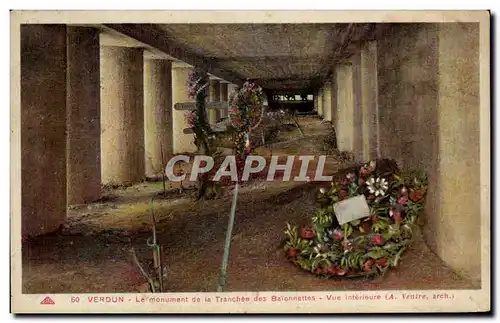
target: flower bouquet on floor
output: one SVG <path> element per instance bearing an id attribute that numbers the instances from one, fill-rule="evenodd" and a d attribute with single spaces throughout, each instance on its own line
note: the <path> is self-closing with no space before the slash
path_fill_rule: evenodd
<path id="1" fill-rule="evenodd" d="M 400 173 L 396 167 L 388 170 L 383 167 L 377 167 L 377 162 L 371 161 L 334 180 L 328 188 L 321 188 L 317 195 L 319 207 L 312 218 L 310 226 L 300 227 L 287 224 L 285 248 L 286 256 L 299 267 L 314 274 L 329 277 L 353 277 L 383 275 L 391 267 L 397 266 L 402 254 L 414 235 L 418 216 L 422 212 L 427 189 L 427 175 L 412 172 L 407 174 Z"/>

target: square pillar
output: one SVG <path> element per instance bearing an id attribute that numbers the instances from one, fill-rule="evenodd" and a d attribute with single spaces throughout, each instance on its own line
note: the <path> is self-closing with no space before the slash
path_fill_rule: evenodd
<path id="1" fill-rule="evenodd" d="M 337 133 L 338 147 L 340 151 L 345 151 L 352 152 L 354 147 L 354 112 L 353 89 L 353 69 L 352 64 L 342 64 L 336 66 L 337 90 L 337 119 L 335 123 Z"/>
<path id="2" fill-rule="evenodd" d="M 363 118 L 362 95 L 362 87 L 361 60 L 361 55 L 360 50 L 356 50 L 358 51 L 350 58 L 352 65 L 352 82 L 353 104 L 353 125 L 354 129 L 353 136 L 353 149 L 352 151 L 356 160 L 362 162 L 363 162 L 363 136 L 364 138 L 363 129 Z"/>
<path id="3" fill-rule="evenodd" d="M 439 158 L 436 188 L 439 192 L 434 198 L 434 206 L 438 206 L 437 213 L 432 215 L 433 230 L 427 230 L 427 238 L 437 255 L 459 273 L 476 281 L 481 280 L 481 267 L 485 265 L 481 260 L 481 232 L 480 193 L 482 189 L 480 183 L 481 174 L 480 151 L 480 97 L 480 86 L 479 23 L 438 23 L 438 82 L 439 95 L 438 100 Z"/>
<path id="4" fill-rule="evenodd" d="M 483 36 L 478 23 L 412 23 L 392 26 L 377 42 L 377 55 L 379 116 L 382 157 L 395 159 L 403 170 L 418 169 L 427 172 L 429 185 L 425 207 L 423 234 L 430 249 L 458 274 L 480 284 L 483 261 L 481 245 L 482 221 L 488 221 L 481 213 L 480 203 L 488 189 L 481 186 L 480 180 L 483 174 L 480 157 L 484 156 L 480 148 L 480 135 L 483 131 L 480 127 L 481 108 L 480 85 L 481 60 L 487 57 L 480 57 L 480 42 Z M 485 28 L 484 33 L 489 33 L 489 27 Z"/>
<path id="5" fill-rule="evenodd" d="M 332 124 L 333 127 L 336 127 L 337 122 L 338 118 L 338 109 L 337 104 L 338 99 L 337 78 L 335 68 L 330 78 L 330 120 Z"/>
<path id="6" fill-rule="evenodd" d="M 100 74 L 99 31 L 92 28 L 67 26 L 67 52 L 68 58 L 67 77 L 67 184 L 68 204 L 82 204 L 94 201 L 101 197 L 101 175 L 100 138 L 101 134 L 100 115 Z"/>
<path id="7" fill-rule="evenodd" d="M 361 53 L 361 77 L 362 111 L 363 159 L 366 161 L 374 159 L 381 158 L 380 149 L 380 142 L 378 116 L 378 84 L 377 61 L 377 46 L 376 41 L 369 41 L 362 46 Z"/>
<path id="8" fill-rule="evenodd" d="M 332 122 L 332 113 L 331 109 L 332 109 L 331 101 L 332 97 L 331 92 L 331 82 L 327 81 L 329 82 L 326 82 L 323 88 L 323 98 L 322 96 L 323 102 L 322 101 L 323 110 L 324 120 Z"/>
<path id="9" fill-rule="evenodd" d="M 151 178 L 160 177 L 164 173 L 164 169 L 170 157 L 173 153 L 173 132 L 172 109 L 172 62 L 161 59 L 144 59 L 144 123 L 145 155 L 145 171 L 146 177 Z"/>
<path id="10" fill-rule="evenodd" d="M 320 88 L 318 92 L 318 101 L 317 99 L 318 105 L 317 103 L 318 109 L 318 115 L 323 118 L 324 117 L 323 104 L 323 88 Z"/>
<path id="11" fill-rule="evenodd" d="M 184 130 L 190 127 L 186 121 L 185 116 L 186 110 L 176 110 L 174 109 L 172 113 L 173 117 L 173 153 L 175 154 L 196 152 L 197 148 L 194 142 L 194 138 L 193 134 L 188 134 L 184 133 Z M 194 102 L 194 99 L 189 97 L 188 87 L 189 75 L 194 70 L 190 67 L 173 65 L 172 68 L 172 103 L 174 107 L 176 103 Z"/>
<path id="12" fill-rule="evenodd" d="M 220 85 L 220 101 L 223 102 L 228 102 L 228 83 L 224 82 L 221 82 Z M 220 117 L 223 118 L 227 118 L 228 114 L 228 109 L 227 107 L 221 110 L 220 109 L 221 114 Z"/>
<path id="13" fill-rule="evenodd" d="M 318 92 L 315 92 L 313 98 L 313 111 L 315 111 L 317 115 L 318 113 Z"/>
<path id="14" fill-rule="evenodd" d="M 144 145 L 144 99 L 143 76 L 143 49 L 125 47 L 101 46 L 101 134 L 102 183 L 110 185 L 128 185 L 143 180 L 145 175 L 144 158 L 145 154 Z"/>
<path id="15" fill-rule="evenodd" d="M 67 202 L 66 144 L 67 56 L 66 25 L 56 25 L 26 24 L 21 26 L 20 34 L 21 56 L 21 78 L 20 82 L 21 108 L 21 199 L 22 237 L 34 236 L 55 231 L 63 224 L 66 218 Z"/>
<path id="16" fill-rule="evenodd" d="M 209 102 L 221 102 L 220 82 L 219 80 L 210 80 L 209 87 Z M 212 124 L 217 123 L 220 118 L 221 111 L 218 109 L 210 109 L 209 108 L 208 113 L 209 118 L 208 119 L 210 124 Z"/>

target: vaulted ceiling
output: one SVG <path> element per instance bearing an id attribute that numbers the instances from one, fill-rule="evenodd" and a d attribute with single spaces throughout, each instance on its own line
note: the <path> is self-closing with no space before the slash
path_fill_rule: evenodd
<path id="1" fill-rule="evenodd" d="M 349 57 L 357 47 L 361 41 L 371 39 L 380 31 L 377 24 L 315 24 L 305 23 L 303 24 L 109 24 L 105 26 L 133 38 L 186 63 L 206 69 L 209 73 L 233 83 L 240 84 L 246 79 L 252 79 L 268 90 L 288 90 L 292 89 L 303 90 L 313 88 L 330 73 L 335 63 Z"/>

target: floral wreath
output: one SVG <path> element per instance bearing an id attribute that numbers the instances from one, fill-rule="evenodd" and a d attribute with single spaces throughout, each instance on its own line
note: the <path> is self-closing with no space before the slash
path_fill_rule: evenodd
<path id="1" fill-rule="evenodd" d="M 384 172 L 378 169 L 376 161 L 371 161 L 354 172 L 349 173 L 340 180 L 332 182 L 329 189 L 322 188 L 318 194 L 319 207 L 312 218 L 312 226 L 300 228 L 287 224 L 285 250 L 288 259 L 303 269 L 318 275 L 333 277 L 363 276 L 373 274 L 383 274 L 391 267 L 397 266 L 403 252 L 412 239 L 416 225 L 417 218 L 422 210 L 427 190 L 427 180 L 425 174 L 410 173 L 403 176 L 392 171 Z M 370 216 L 339 225 L 335 216 L 334 206 L 336 202 L 364 194 L 370 211 Z"/>
<path id="2" fill-rule="evenodd" d="M 252 81 L 246 81 L 241 89 L 231 93 L 229 101 L 229 116 L 231 124 L 235 129 L 237 134 L 236 133 L 235 143 L 238 155 L 248 154 L 250 150 L 250 133 L 260 125 L 264 114 L 264 94 L 262 88 Z"/>

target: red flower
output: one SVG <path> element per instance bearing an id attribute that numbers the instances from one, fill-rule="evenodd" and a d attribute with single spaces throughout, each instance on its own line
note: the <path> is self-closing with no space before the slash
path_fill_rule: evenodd
<path id="1" fill-rule="evenodd" d="M 423 193 L 420 191 L 413 191 L 413 189 L 410 193 L 410 200 L 414 201 L 412 202 L 417 202 L 423 198 Z"/>
<path id="2" fill-rule="evenodd" d="M 364 262 L 363 269 L 364 272 L 370 272 L 372 270 L 372 266 L 376 263 L 375 262 L 372 258 L 368 259 Z"/>
<path id="3" fill-rule="evenodd" d="M 315 237 L 315 231 L 313 229 L 304 227 L 304 228 L 301 229 L 301 237 L 304 239 L 311 239 Z"/>
<path id="4" fill-rule="evenodd" d="M 364 232 L 370 232 L 372 228 L 371 224 L 367 222 L 363 222 L 360 227 Z"/>
<path id="5" fill-rule="evenodd" d="M 333 275 L 337 274 L 337 273 L 339 269 L 339 267 L 337 266 L 330 266 L 332 267 L 328 267 L 326 270 L 327 273 Z"/>
<path id="6" fill-rule="evenodd" d="M 338 230 L 335 230 L 333 235 L 334 237 L 334 239 L 339 240 L 343 239 L 344 235 L 343 235 L 342 231 Z"/>
<path id="7" fill-rule="evenodd" d="M 296 256 L 297 252 L 298 251 L 294 248 L 290 248 L 288 251 L 288 253 L 289 257 L 294 258 Z"/>
<path id="8" fill-rule="evenodd" d="M 365 182 L 364 179 L 360 178 L 358 180 L 358 185 L 361 185 L 359 186 L 364 185 Z"/>
<path id="9" fill-rule="evenodd" d="M 401 217 L 401 214 L 399 210 L 395 208 L 392 208 L 389 212 L 390 217 L 393 218 L 397 217 Z"/>
<path id="10" fill-rule="evenodd" d="M 339 270 L 338 269 L 337 275 L 341 276 L 345 276 L 348 272 L 350 270 L 346 267 L 344 268 L 343 268 Z"/>
<path id="11" fill-rule="evenodd" d="M 344 200 L 348 195 L 348 192 L 345 190 L 340 190 L 339 193 L 339 198 L 340 200 Z"/>
<path id="12" fill-rule="evenodd" d="M 403 205 L 407 203 L 408 202 L 408 198 L 406 196 L 402 196 L 398 199 L 397 203 L 401 205 Z"/>
<path id="13" fill-rule="evenodd" d="M 381 258 L 380 258 L 375 261 L 376 265 L 380 267 L 385 267 L 387 264 L 387 258 L 385 257 Z"/>
<path id="14" fill-rule="evenodd" d="M 371 218 L 372 222 L 375 222 L 373 223 L 377 222 L 378 218 L 376 215 L 371 215 Z"/>
<path id="15" fill-rule="evenodd" d="M 372 194 L 367 197 L 369 200 L 372 200 L 376 198 L 376 196 Z"/>
<path id="16" fill-rule="evenodd" d="M 382 245 L 384 243 L 384 239 L 382 235 L 379 233 L 376 234 L 376 235 L 371 238 L 371 242 L 375 245 Z"/>
<path id="17" fill-rule="evenodd" d="M 360 175 L 363 176 L 367 176 L 371 174 L 374 170 L 373 168 L 368 165 L 366 166 L 361 167 L 360 171 Z"/>
<path id="18" fill-rule="evenodd" d="M 395 215 L 394 213 L 393 219 L 395 222 L 396 223 L 401 223 L 402 221 L 402 217 L 400 213 L 396 213 Z"/>

